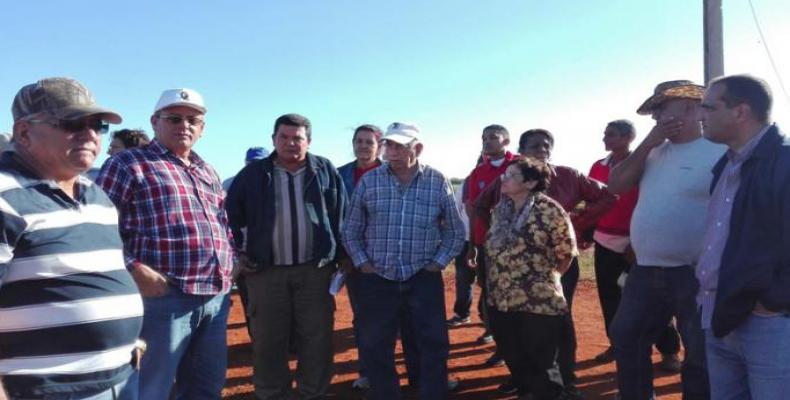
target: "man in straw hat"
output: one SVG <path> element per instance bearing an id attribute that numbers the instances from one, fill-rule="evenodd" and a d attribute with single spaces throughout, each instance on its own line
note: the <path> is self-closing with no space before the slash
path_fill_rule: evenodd
<path id="1" fill-rule="evenodd" d="M 137 340 L 142 322 L 143 306 L 137 287 L 124 266 L 122 241 L 118 231 L 118 216 L 113 204 L 99 187 L 80 175 L 90 168 L 101 149 L 101 135 L 106 134 L 110 123 L 121 123 L 121 117 L 116 113 L 98 106 L 88 89 L 76 80 L 65 78 L 48 78 L 25 86 L 17 93 L 12 108 L 14 122 L 12 144 L 0 157 L 0 332 L 0 399 L 5 399 L 4 389 L 10 399 L 136 399 L 134 391 L 125 391 L 126 382 L 139 360 Z"/>
<path id="2" fill-rule="evenodd" d="M 686 350 L 681 373 L 684 399 L 708 399 L 709 391 L 704 351 L 704 337 L 695 300 L 698 284 L 693 272 L 701 250 L 705 213 L 708 203 L 708 190 L 711 180 L 710 170 L 725 149 L 703 138 L 697 115 L 704 88 L 689 81 L 681 80 L 661 83 L 636 112 L 642 115 L 652 115 L 656 125 L 630 156 L 611 171 L 609 189 L 614 193 L 623 193 L 638 185 L 640 193 L 631 221 L 631 239 L 637 262 L 626 282 L 620 304 L 611 326 L 610 333 L 618 369 L 619 394 L 622 399 L 649 399 L 654 397 L 652 380 L 651 347 L 674 315 Z"/>
<path id="3" fill-rule="evenodd" d="M 702 326 L 706 331 L 706 348 L 712 398 L 784 399 L 788 397 L 786 386 L 790 378 L 788 338 L 790 334 L 790 264 L 787 257 L 790 246 L 790 143 L 775 124 L 770 123 L 771 94 L 767 84 L 760 79 L 745 74 L 716 78 L 710 85 L 703 100 L 701 116 L 704 136 L 713 142 L 725 144 L 730 148 L 714 167 L 714 182 L 707 216 L 703 250 L 697 270 L 701 288 L 697 299 L 701 307 Z"/>

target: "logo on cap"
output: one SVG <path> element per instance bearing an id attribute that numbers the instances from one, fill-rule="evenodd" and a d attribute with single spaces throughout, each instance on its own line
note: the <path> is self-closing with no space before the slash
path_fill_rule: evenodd
<path id="1" fill-rule="evenodd" d="M 185 91 L 181 91 L 180 93 L 180 97 L 184 100 L 188 100 L 189 98 L 189 94 Z"/>

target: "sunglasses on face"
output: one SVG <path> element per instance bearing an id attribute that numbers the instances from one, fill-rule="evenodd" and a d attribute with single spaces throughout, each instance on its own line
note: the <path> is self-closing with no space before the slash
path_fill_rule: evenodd
<path id="1" fill-rule="evenodd" d="M 194 127 L 198 126 L 202 126 L 204 124 L 204 120 L 198 117 L 190 116 L 185 117 L 180 115 L 174 114 L 162 114 L 157 117 L 162 119 L 173 125 L 180 125 L 186 120 L 187 124 Z"/>
<path id="2" fill-rule="evenodd" d="M 84 131 L 86 128 L 90 129 L 99 134 L 105 134 L 109 132 L 109 123 L 97 118 L 83 118 L 76 120 L 48 120 L 30 119 L 26 121 L 31 123 L 46 124 L 58 129 L 68 132 L 75 133 Z"/>

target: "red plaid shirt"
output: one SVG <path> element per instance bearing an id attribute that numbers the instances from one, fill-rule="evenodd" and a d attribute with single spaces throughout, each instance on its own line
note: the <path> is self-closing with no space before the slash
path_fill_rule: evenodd
<path id="1" fill-rule="evenodd" d="M 231 273 L 233 262 L 230 231 L 224 205 L 224 192 L 216 171 L 192 151 L 189 167 L 154 139 L 150 145 L 125 151 L 107 160 L 100 171 L 97 181 L 117 207 L 120 215 L 119 228 L 123 241 L 127 268 L 133 269 L 136 262 L 143 263 L 164 274 L 172 284 L 188 294 L 205 295 L 229 292 L 231 285 Z"/>

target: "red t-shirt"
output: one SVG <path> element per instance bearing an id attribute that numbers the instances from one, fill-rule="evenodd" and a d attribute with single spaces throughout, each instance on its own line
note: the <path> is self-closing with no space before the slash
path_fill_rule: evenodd
<path id="1" fill-rule="evenodd" d="M 467 192 L 465 202 L 474 202 L 477 198 L 485 189 L 490 184 L 505 171 L 515 156 L 511 152 L 506 152 L 503 163 L 498 167 L 491 164 L 490 160 L 487 159 L 473 170 L 467 180 Z M 485 242 L 485 236 L 488 227 L 485 222 L 478 218 L 476 218 L 471 229 L 472 242 L 476 245 L 483 245 Z"/>
<path id="2" fill-rule="evenodd" d="M 613 207 L 598 220 L 596 230 L 608 234 L 622 236 L 629 236 L 630 222 L 639 194 L 638 188 L 634 187 L 629 191 L 618 196 L 617 200 Z M 596 161 L 593 165 L 589 173 L 589 177 L 604 183 L 608 183 L 608 179 L 611 168 L 611 157 Z"/>
<path id="3" fill-rule="evenodd" d="M 376 163 L 373 165 L 365 169 L 362 169 L 358 167 L 354 168 L 353 173 L 353 184 L 355 188 L 357 184 L 358 183 L 360 178 L 366 173 L 380 166 L 380 163 Z"/>

